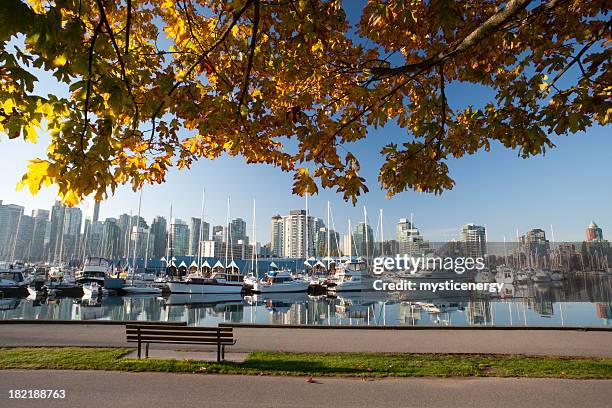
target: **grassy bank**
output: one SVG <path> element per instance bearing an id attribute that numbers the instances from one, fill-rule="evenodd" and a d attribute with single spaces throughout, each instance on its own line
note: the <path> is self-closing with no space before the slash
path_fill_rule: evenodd
<path id="1" fill-rule="evenodd" d="M 382 377 L 386 376 L 407 377 L 433 376 L 438 377 L 464 376 L 578 378 L 612 378 L 612 359 L 510 356 L 500 355 L 391 354 L 384 353 L 291 353 L 257 352 L 249 354 L 247 360 L 240 363 L 226 362 L 221 364 L 195 360 L 182 360 L 128 359 L 123 357 L 130 351 L 125 348 L 84 348 L 67 347 L 63 348 L 0 348 L 0 369 L 87 369 L 144 372 L 166 372 L 265 375 Z"/>

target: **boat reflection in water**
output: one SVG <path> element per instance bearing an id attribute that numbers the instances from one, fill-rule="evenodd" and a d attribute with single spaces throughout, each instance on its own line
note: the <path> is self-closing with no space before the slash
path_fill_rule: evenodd
<path id="1" fill-rule="evenodd" d="M 173 294 L 167 297 L 151 295 L 113 296 L 87 300 L 67 297 L 8 298 L 0 299 L 0 319 L 93 320 L 185 321 L 190 325 L 215 325 L 222 322 L 289 325 L 411 325 L 429 326 L 443 325 L 458 326 L 499 325 L 528 326 L 537 325 L 604 326 L 612 324 L 612 276 L 577 274 L 561 282 L 535 283 L 505 283 L 501 294 L 450 291 L 433 293 L 410 291 L 395 292 L 375 291 L 340 292 L 335 296 L 312 296 L 305 293 L 283 293 L 242 296 L 238 294 Z"/>

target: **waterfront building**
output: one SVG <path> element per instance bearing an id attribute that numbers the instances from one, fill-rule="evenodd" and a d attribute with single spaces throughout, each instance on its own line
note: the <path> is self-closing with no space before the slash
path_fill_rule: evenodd
<path id="1" fill-rule="evenodd" d="M 601 228 L 593 221 L 592 221 L 590 225 L 587 227 L 586 232 L 586 240 L 589 242 L 595 241 L 599 241 L 603 240 L 603 232 Z"/>
<path id="2" fill-rule="evenodd" d="M 213 227 L 212 232 L 212 240 L 219 242 L 225 242 L 225 231 L 224 227 L 220 225 L 217 225 Z"/>
<path id="3" fill-rule="evenodd" d="M 34 220 L 32 239 L 30 247 L 30 261 L 42 261 L 46 259 L 45 254 L 45 237 L 47 232 L 49 221 L 50 212 L 48 210 L 40 209 L 31 212 Z"/>
<path id="4" fill-rule="evenodd" d="M 271 237 L 270 248 L 271 256 L 276 257 L 283 257 L 283 234 L 284 230 L 283 223 L 283 217 L 279 215 L 272 216 L 271 225 Z"/>
<path id="5" fill-rule="evenodd" d="M 150 258 L 153 249 L 154 237 L 150 230 L 146 225 L 142 226 L 138 226 L 134 225 L 132 228 L 131 240 L 130 245 L 131 251 L 130 260 L 135 254 L 136 258 L 145 258 L 148 253 Z"/>
<path id="6" fill-rule="evenodd" d="M 11 258 L 14 260 L 31 261 L 30 252 L 34 228 L 34 219 L 32 216 L 22 215 L 19 221 L 19 226 L 16 241 Z"/>
<path id="7" fill-rule="evenodd" d="M 350 233 L 343 236 L 343 241 L 342 252 L 343 256 L 350 256 L 355 254 L 354 241 L 351 234 Z"/>
<path id="8" fill-rule="evenodd" d="M 331 256 L 340 256 L 339 249 L 340 238 L 339 233 L 333 230 L 323 226 L 318 229 L 316 236 L 316 240 L 315 247 L 317 252 L 316 255 L 318 257 L 323 257 L 327 256 L 328 252 L 327 243 L 329 233 L 330 252 Z"/>
<path id="9" fill-rule="evenodd" d="M 354 226 L 353 230 L 354 250 L 356 247 L 357 253 L 354 254 L 354 256 L 369 257 L 373 256 L 374 252 L 374 236 L 373 231 L 370 225 L 365 224 L 365 222 L 360 222 Z"/>
<path id="10" fill-rule="evenodd" d="M 99 221 L 93 222 L 89 222 L 89 220 L 86 220 L 86 225 L 84 234 L 86 238 L 85 243 L 84 254 L 84 258 L 91 257 L 101 257 L 103 235 L 104 229 L 104 223 Z"/>
<path id="11" fill-rule="evenodd" d="M 386 256 L 392 256 L 400 253 L 399 241 L 395 240 L 387 240 L 383 242 L 383 255 Z"/>
<path id="12" fill-rule="evenodd" d="M 93 215 L 92 222 L 93 223 L 99 222 L 100 203 L 101 202 L 96 201 L 94 205 Z"/>
<path id="13" fill-rule="evenodd" d="M 200 218 L 191 217 L 189 223 L 189 251 L 188 255 L 193 256 L 197 256 L 198 248 L 202 246 L 199 244 L 200 236 L 200 230 L 202 223 Z M 204 221 L 203 226 L 202 237 L 202 241 L 209 240 L 209 234 L 210 224 Z"/>
<path id="14" fill-rule="evenodd" d="M 415 227 L 412 222 L 405 218 L 401 218 L 396 225 L 396 232 L 397 252 L 387 252 L 385 249 L 385 254 L 391 255 L 398 254 L 409 254 L 407 255 L 419 254 L 429 248 L 429 243 L 425 241 L 418 228 Z M 393 247 L 387 249 L 393 250 Z"/>
<path id="15" fill-rule="evenodd" d="M 271 247 L 271 243 L 269 243 L 259 247 L 258 256 L 261 258 L 267 258 L 276 257 L 272 252 Z"/>
<path id="16" fill-rule="evenodd" d="M 17 237 L 19 228 L 19 224 L 24 212 L 24 207 L 12 204 L 3 205 L 0 200 L 0 260 L 9 261 L 13 261 L 12 257 L 14 254 L 15 247 L 17 243 Z"/>
<path id="17" fill-rule="evenodd" d="M 483 257 L 487 253 L 486 230 L 484 226 L 476 225 L 472 223 L 468 223 L 461 227 L 460 235 L 460 239 L 463 249 L 464 256 L 474 258 Z"/>
<path id="18" fill-rule="evenodd" d="M 119 221 L 115 218 L 106 218 L 103 224 L 102 236 L 101 240 L 99 253 L 101 257 L 108 259 L 118 259 L 123 253 L 123 249 L 120 244 L 121 242 L 121 229 L 119 225 Z"/>
<path id="19" fill-rule="evenodd" d="M 538 228 L 529 230 L 525 235 L 521 236 L 520 240 L 523 247 L 523 250 L 526 254 L 538 257 L 547 257 L 550 249 L 550 242 L 546 239 L 546 235 L 544 230 Z"/>
<path id="20" fill-rule="evenodd" d="M 282 256 L 286 258 L 296 258 L 301 259 L 311 257 L 314 253 L 312 233 L 313 218 L 309 216 L 307 221 L 306 210 L 293 210 L 287 215 L 283 216 L 283 245 Z M 306 241 L 307 235 L 310 245 L 306 245 Z M 306 229 L 307 223 L 310 230 L 308 234 Z M 308 246 L 308 254 L 305 252 Z"/>
<path id="21" fill-rule="evenodd" d="M 233 245 L 241 241 L 247 245 L 249 241 L 247 234 L 247 226 L 246 221 L 241 218 L 236 218 L 230 222 L 229 226 L 229 234 L 226 235 Z"/>
<path id="22" fill-rule="evenodd" d="M 171 226 L 172 232 L 172 247 L 173 256 L 184 256 L 188 255 L 189 249 L 189 228 L 187 224 L 183 221 L 179 219 L 175 218 L 172 222 Z"/>
<path id="23" fill-rule="evenodd" d="M 249 260 L 253 258 L 253 246 L 248 244 L 243 241 L 238 241 L 237 243 L 228 246 L 226 242 L 222 242 L 215 240 L 208 240 L 203 242 L 203 257 L 207 257 L 223 260 L 227 259 L 227 263 L 229 263 L 231 259 L 238 259 Z"/>
<path id="24" fill-rule="evenodd" d="M 162 216 L 156 216 L 153 220 L 151 227 L 151 239 L 153 243 L 151 247 L 151 258 L 160 259 L 166 256 L 166 249 L 168 236 L 167 232 L 168 230 L 166 218 Z"/>

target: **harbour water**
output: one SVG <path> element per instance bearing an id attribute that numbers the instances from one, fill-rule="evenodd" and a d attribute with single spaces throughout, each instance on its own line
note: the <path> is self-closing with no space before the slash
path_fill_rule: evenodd
<path id="1" fill-rule="evenodd" d="M 370 291 L 339 294 L 335 296 L 310 296 L 306 293 L 244 296 L 236 295 L 200 295 L 138 296 L 110 296 L 97 300 L 74 298 L 41 299 L 11 298 L 0 299 L 0 319 L 94 320 L 94 319 L 186 322 L 190 325 L 215 325 L 219 323 L 243 323 L 284 325 L 449 326 L 481 326 L 490 325 L 513 326 L 609 326 L 612 322 L 612 276 L 578 273 L 561 282 L 541 284 L 505 285 L 501 295 L 477 293 L 429 294 L 405 292 Z"/>

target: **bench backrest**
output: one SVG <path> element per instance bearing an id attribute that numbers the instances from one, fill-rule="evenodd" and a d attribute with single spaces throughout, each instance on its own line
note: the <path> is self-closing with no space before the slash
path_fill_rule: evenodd
<path id="1" fill-rule="evenodd" d="M 168 325 L 155 325 L 138 324 L 134 325 L 126 325 L 127 342 L 162 343 L 203 344 L 233 344 L 233 328 L 229 327 L 199 327 Z"/>

